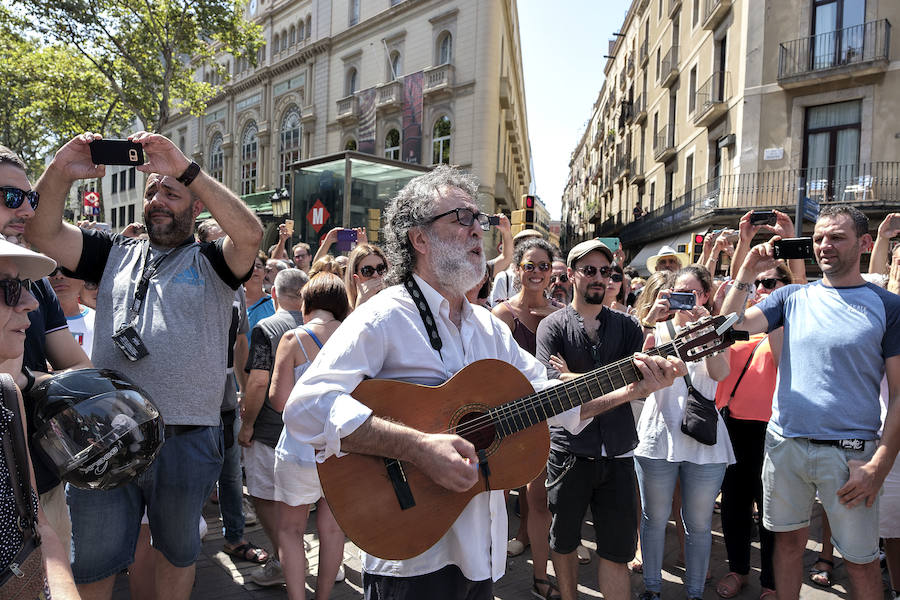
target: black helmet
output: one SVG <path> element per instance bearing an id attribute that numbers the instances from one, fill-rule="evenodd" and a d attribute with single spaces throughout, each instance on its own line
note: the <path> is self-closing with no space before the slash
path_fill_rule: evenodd
<path id="1" fill-rule="evenodd" d="M 35 406 L 35 432 L 33 440 L 53 462 L 61 479 L 80 488 L 109 490 L 127 483 L 140 474 L 152 463 L 164 443 L 164 427 L 163 420 L 148 394 L 119 372 L 102 369 L 80 369 L 53 376 L 35 387 L 29 395 Z"/>

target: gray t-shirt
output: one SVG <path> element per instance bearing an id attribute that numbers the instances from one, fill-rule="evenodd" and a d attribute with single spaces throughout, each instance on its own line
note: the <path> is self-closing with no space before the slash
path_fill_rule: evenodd
<path id="1" fill-rule="evenodd" d="M 148 263 L 164 253 L 170 252 L 151 279 L 145 301 L 140 309 L 135 327 L 150 354 L 135 362 L 130 361 L 112 342 L 111 335 L 126 322 L 143 269 L 142 250 L 149 242 L 97 230 L 82 230 L 83 250 L 75 274 L 78 278 L 99 282 L 92 361 L 96 367 L 118 370 L 147 391 L 160 411 L 166 424 L 214 426 L 220 424 L 220 408 L 223 401 L 228 349 L 228 336 L 235 291 L 243 280 L 234 276 L 224 259 L 221 240 L 213 243 L 198 243 L 188 241 L 173 250 L 149 246 Z"/>
<path id="2" fill-rule="evenodd" d="M 251 330 L 250 339 L 249 355 L 245 371 L 249 373 L 253 369 L 268 371 L 270 381 L 273 369 L 276 352 L 282 336 L 289 331 L 303 324 L 302 314 L 298 311 L 287 311 L 279 309 L 275 314 L 259 321 Z M 267 385 L 265 400 L 255 421 L 253 439 L 274 448 L 276 447 L 283 428 L 282 413 L 274 409 L 269 402 L 268 389 Z"/>

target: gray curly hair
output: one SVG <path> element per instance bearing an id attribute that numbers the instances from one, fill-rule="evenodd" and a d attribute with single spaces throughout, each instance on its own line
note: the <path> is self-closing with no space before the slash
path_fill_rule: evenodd
<path id="1" fill-rule="evenodd" d="M 415 269 L 417 256 L 409 238 L 409 233 L 413 228 L 423 226 L 434 213 L 434 206 L 441 191 L 446 188 L 458 188 L 470 196 L 475 202 L 478 186 L 477 179 L 472 175 L 454 167 L 439 165 L 432 170 L 409 181 L 387 205 L 384 212 L 383 249 L 388 258 L 390 269 L 384 280 L 390 285 L 401 283 Z"/>

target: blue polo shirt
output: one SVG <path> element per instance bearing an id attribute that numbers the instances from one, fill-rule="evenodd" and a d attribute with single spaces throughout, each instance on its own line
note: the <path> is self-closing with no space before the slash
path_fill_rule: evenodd
<path id="1" fill-rule="evenodd" d="M 772 293 L 758 305 L 767 319 L 769 332 L 784 325 L 784 340 L 770 427 L 784 437 L 804 437 L 827 440 L 856 438 L 870 440 L 877 438 L 880 425 L 879 386 L 885 371 L 885 359 L 900 354 L 900 297 L 870 283 L 858 286 L 837 288 L 816 282 L 805 285 L 788 285 Z"/>

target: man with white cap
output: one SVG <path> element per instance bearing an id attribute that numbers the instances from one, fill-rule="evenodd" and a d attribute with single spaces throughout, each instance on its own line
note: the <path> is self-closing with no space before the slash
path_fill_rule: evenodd
<path id="1" fill-rule="evenodd" d="M 689 264 L 690 260 L 687 254 L 683 252 L 678 252 L 670 246 L 666 245 L 661 247 L 659 251 L 656 255 L 650 256 L 647 260 L 647 268 L 652 273 L 664 270 L 676 272 L 683 267 Z"/>

